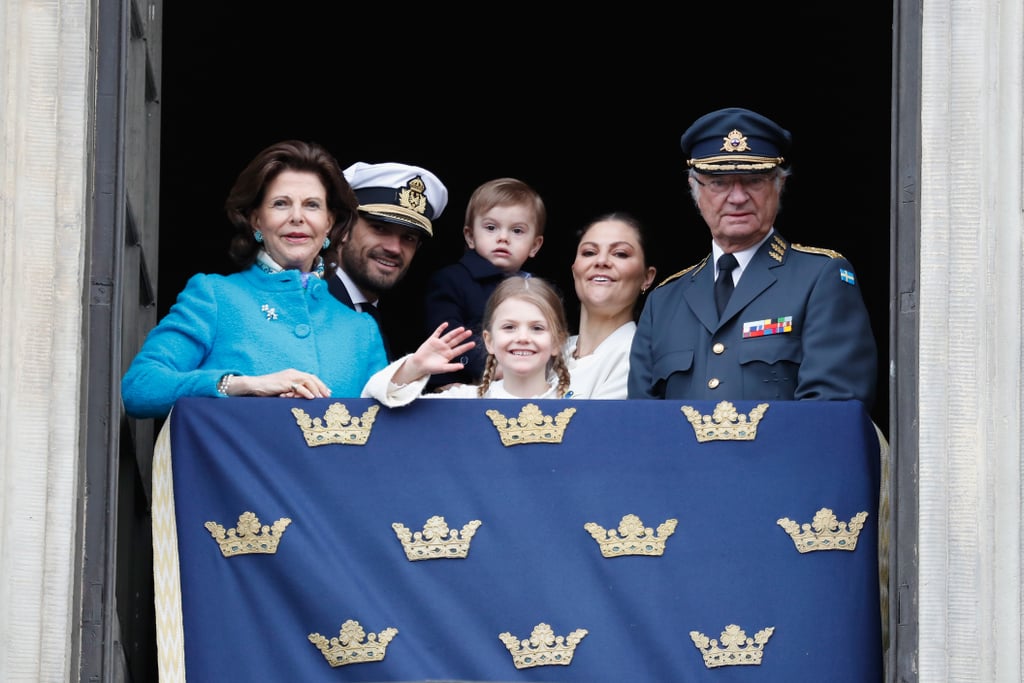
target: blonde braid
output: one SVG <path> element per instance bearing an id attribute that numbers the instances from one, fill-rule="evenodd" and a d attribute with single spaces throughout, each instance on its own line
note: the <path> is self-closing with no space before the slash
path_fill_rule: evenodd
<path id="1" fill-rule="evenodd" d="M 478 397 L 483 398 L 488 390 L 492 381 L 493 376 L 497 366 L 497 362 L 496 357 L 492 354 L 488 354 L 485 363 L 485 368 L 477 391 Z"/>
<path id="2" fill-rule="evenodd" d="M 569 370 L 561 353 L 553 357 L 553 369 L 559 379 L 556 391 L 556 397 L 560 398 L 564 397 L 569 388 L 571 379 Z"/>

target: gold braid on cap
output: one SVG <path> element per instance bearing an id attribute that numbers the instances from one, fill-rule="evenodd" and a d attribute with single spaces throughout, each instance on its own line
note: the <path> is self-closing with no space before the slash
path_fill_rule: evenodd
<path id="1" fill-rule="evenodd" d="M 430 219 L 425 216 L 428 202 L 425 192 L 427 186 L 419 175 L 409 181 L 398 193 L 398 204 L 372 204 L 358 206 L 359 210 L 393 220 L 412 224 L 421 228 L 426 231 L 428 235 L 432 236 L 432 225 Z"/>
<path id="2" fill-rule="evenodd" d="M 769 170 L 783 163 L 785 157 L 739 156 L 732 155 L 728 156 L 719 156 L 697 159 L 693 158 L 688 160 L 687 165 L 698 170 L 745 172 Z"/>
<path id="3" fill-rule="evenodd" d="M 358 206 L 359 211 L 368 213 L 385 218 L 411 224 L 421 228 L 427 232 L 427 234 L 432 236 L 432 223 L 427 217 L 413 210 L 408 209 L 391 204 L 370 204 Z"/>

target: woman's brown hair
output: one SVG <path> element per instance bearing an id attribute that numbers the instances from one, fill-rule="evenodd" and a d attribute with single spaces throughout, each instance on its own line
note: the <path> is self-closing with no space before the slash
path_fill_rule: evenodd
<path id="1" fill-rule="evenodd" d="M 226 213 L 235 230 L 229 249 L 229 255 L 240 268 L 247 268 L 254 263 L 260 247 L 254 238 L 249 218 L 263 200 L 266 188 L 281 172 L 287 170 L 313 173 L 321 180 L 326 192 L 327 207 L 334 217 L 334 222 L 326 236 L 335 244 L 340 243 L 340 237 L 353 223 L 357 215 L 358 201 L 334 156 L 318 143 L 298 140 L 286 140 L 265 148 L 245 167 L 236 180 L 225 202 Z"/>

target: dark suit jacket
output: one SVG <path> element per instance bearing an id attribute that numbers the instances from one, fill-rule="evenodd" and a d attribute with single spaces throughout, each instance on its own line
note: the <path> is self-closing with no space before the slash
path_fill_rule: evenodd
<path id="1" fill-rule="evenodd" d="M 431 334 L 443 322 L 449 322 L 448 330 L 461 325 L 473 331 L 472 339 L 477 345 L 464 356 L 464 370 L 459 372 L 433 375 L 427 385 L 427 389 L 455 382 L 466 383 L 478 383 L 482 375 L 487 354 L 482 339 L 482 320 L 487 300 L 497 286 L 507 275 L 473 250 L 467 250 L 458 262 L 441 268 L 430 276 L 425 297 L 425 313 L 426 333 Z"/>
<path id="2" fill-rule="evenodd" d="M 792 245 L 775 233 L 758 249 L 742 275 L 719 321 L 714 300 L 714 270 L 708 259 L 663 281 L 647 298 L 631 348 L 628 397 L 697 400 L 797 400 L 802 399 L 861 400 L 869 411 L 875 398 L 878 358 L 868 314 L 850 262 L 835 252 Z M 758 320 L 777 324 L 777 333 L 760 335 L 756 330 Z"/>
<path id="3" fill-rule="evenodd" d="M 355 305 L 344 284 L 336 274 L 332 274 L 328 279 L 328 288 L 331 294 L 351 309 L 355 310 Z M 376 315 L 362 311 L 375 319 L 378 325 L 384 344 L 385 351 L 389 362 L 395 360 L 392 356 L 391 345 L 389 341 L 388 324 L 384 317 L 383 312 L 378 309 Z"/>

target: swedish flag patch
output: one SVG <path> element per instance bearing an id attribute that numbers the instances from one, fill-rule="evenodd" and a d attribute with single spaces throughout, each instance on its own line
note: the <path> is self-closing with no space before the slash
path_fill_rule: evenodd
<path id="1" fill-rule="evenodd" d="M 840 277 L 843 282 L 851 285 L 855 284 L 855 277 L 852 271 L 845 269 L 840 269 Z"/>

